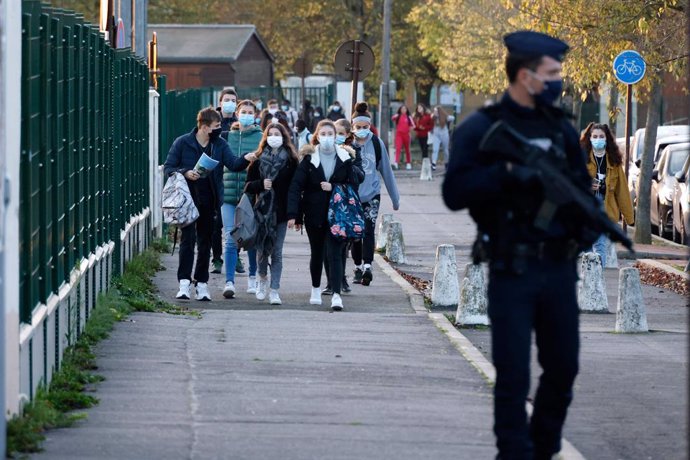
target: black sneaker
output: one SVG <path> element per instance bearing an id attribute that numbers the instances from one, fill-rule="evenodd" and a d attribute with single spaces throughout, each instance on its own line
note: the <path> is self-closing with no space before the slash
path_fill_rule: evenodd
<path id="1" fill-rule="evenodd" d="M 372 268 L 365 268 L 364 272 L 363 272 L 361 281 L 362 285 L 367 286 L 371 285 L 370 284 L 373 279 L 373 275 L 371 269 Z"/>
<path id="2" fill-rule="evenodd" d="M 321 293 L 323 295 L 332 295 L 333 293 L 332 288 L 329 286 L 325 286 L 327 287 L 323 289 Z"/>
<path id="3" fill-rule="evenodd" d="M 341 289 L 341 290 L 343 293 L 347 293 L 351 292 L 352 289 L 351 288 L 347 281 L 347 279 L 345 276 L 342 282 Z"/>
<path id="4" fill-rule="evenodd" d="M 436 165 L 435 163 L 431 163 L 431 168 L 432 170 L 436 170 Z"/>
<path id="5" fill-rule="evenodd" d="M 216 274 L 220 274 L 222 270 L 222 267 L 223 263 L 222 259 L 217 259 L 212 261 L 213 268 L 214 269 L 210 272 Z"/>
<path id="6" fill-rule="evenodd" d="M 238 273 L 245 273 L 245 271 L 242 260 L 240 257 L 238 257 L 235 270 L 237 274 Z"/>
<path id="7" fill-rule="evenodd" d="M 361 269 L 357 268 L 354 271 L 353 285 L 354 284 L 362 284 L 363 271 Z"/>

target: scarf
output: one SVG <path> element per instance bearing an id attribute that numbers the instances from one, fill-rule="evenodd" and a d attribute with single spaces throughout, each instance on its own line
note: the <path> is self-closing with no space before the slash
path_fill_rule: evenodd
<path id="1" fill-rule="evenodd" d="M 275 189 L 271 188 L 270 190 L 265 190 L 258 194 L 254 208 L 256 221 L 258 226 L 255 245 L 255 249 L 260 252 L 270 254 L 275 246 L 276 236 L 277 216 L 274 206 Z M 259 160 L 259 169 L 261 178 L 274 181 L 281 169 L 287 165 L 288 159 L 288 152 L 284 147 L 280 147 L 277 153 L 271 153 L 271 148 L 267 147 L 262 153 Z"/>

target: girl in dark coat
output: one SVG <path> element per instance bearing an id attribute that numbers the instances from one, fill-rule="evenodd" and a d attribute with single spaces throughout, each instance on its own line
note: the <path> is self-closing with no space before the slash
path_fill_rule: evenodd
<path id="1" fill-rule="evenodd" d="M 287 216 L 289 228 L 295 227 L 298 231 L 304 223 L 311 249 L 310 270 L 312 281 L 310 304 L 321 305 L 321 292 L 320 287 L 325 248 L 330 268 L 328 283 L 331 287 L 333 292 L 331 307 L 335 312 L 344 309 L 340 295 L 343 272 L 342 251 L 346 242 L 338 240 L 331 235 L 328 219 L 328 209 L 334 184 L 349 184 L 356 187 L 364 178 L 360 157 L 356 155 L 353 149 L 335 144 L 336 127 L 330 120 L 323 120 L 318 125 L 312 140 L 312 146 L 306 146 L 299 152 L 304 154 L 291 183 L 288 196 Z"/>
<path id="2" fill-rule="evenodd" d="M 256 295 L 257 300 L 265 300 L 267 291 L 269 256 L 271 272 L 269 300 L 271 305 L 280 305 L 282 302 L 279 295 L 280 282 L 282 271 L 282 251 L 287 229 L 287 193 L 298 163 L 297 155 L 288 130 L 281 123 L 271 123 L 265 129 L 256 154 L 257 160 L 253 161 L 248 170 L 245 191 L 256 196 L 255 212 L 258 216 L 259 228 L 255 244 L 257 252 L 259 280 Z"/>

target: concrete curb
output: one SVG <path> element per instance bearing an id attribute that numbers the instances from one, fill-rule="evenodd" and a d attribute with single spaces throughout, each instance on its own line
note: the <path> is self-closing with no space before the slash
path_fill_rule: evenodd
<path id="1" fill-rule="evenodd" d="M 645 265 L 662 270 L 671 275 L 684 277 L 686 279 L 690 279 L 690 274 L 680 270 L 676 269 L 669 265 L 664 263 L 658 262 L 656 260 L 646 259 L 639 259 L 638 262 Z"/>
<path id="2" fill-rule="evenodd" d="M 375 252 L 374 256 L 374 260 L 382 271 L 394 282 L 399 285 L 408 296 L 411 306 L 416 314 L 427 314 L 428 312 L 427 308 L 425 307 L 424 298 L 420 292 L 409 283 L 379 254 Z"/>
<path id="3" fill-rule="evenodd" d="M 425 308 L 422 295 L 395 270 L 379 254 L 375 254 L 374 258 L 378 266 L 397 284 L 403 289 L 410 299 L 410 303 L 417 314 L 426 314 L 439 330 L 445 334 L 453 345 L 461 354 L 478 372 L 489 384 L 493 385 L 495 381 L 495 368 L 473 344 L 441 313 L 432 313 Z M 571 444 L 563 437 L 561 452 L 553 458 L 561 460 L 586 460 L 584 456 Z M 530 416 L 532 411 L 532 405 L 527 402 L 527 409 Z"/>

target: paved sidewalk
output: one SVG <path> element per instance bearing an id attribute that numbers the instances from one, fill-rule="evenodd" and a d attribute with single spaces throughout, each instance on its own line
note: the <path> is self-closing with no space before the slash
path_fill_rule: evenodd
<path id="1" fill-rule="evenodd" d="M 618 269 L 606 269 L 605 273 L 610 315 L 581 315 L 581 369 L 576 383 L 575 396 L 563 434 L 587 459 L 679 459 L 687 457 L 687 442 L 688 314 L 687 299 L 670 291 L 644 285 L 642 289 L 647 308 L 650 333 L 630 335 L 613 333 L 618 290 Z M 419 171 L 397 173 L 402 198 L 400 211 L 393 212 L 388 196 L 382 198 L 382 213 L 393 213 L 396 219 L 402 222 L 409 265 L 396 265 L 400 270 L 426 280 L 432 280 L 436 245 L 441 244 L 455 244 L 459 272 L 463 271 L 466 263 L 470 262 L 470 248 L 475 236 L 475 227 L 467 212 L 449 213 L 443 204 L 440 195 L 442 174 L 436 174 L 433 182 L 419 181 Z M 488 330 L 465 330 L 461 332 L 490 359 L 490 334 Z M 637 249 L 649 252 L 662 252 L 668 257 L 684 257 L 685 249 L 654 245 Z M 540 371 L 534 348 L 533 357 L 532 393 L 536 387 Z M 620 260 L 621 267 L 633 265 L 633 260 Z"/>
<path id="2" fill-rule="evenodd" d="M 95 394 L 102 400 L 77 427 L 49 432 L 44 453 L 31 458 L 62 459 L 401 459 L 439 458 L 488 459 L 495 455 L 490 387 L 424 314 L 416 314 L 403 291 L 377 268 L 372 287 L 354 285 L 354 292 L 344 296 L 345 312 L 330 314 L 328 307 L 307 306 L 310 285 L 307 267 L 307 238 L 291 232 L 287 240 L 281 307 L 272 307 L 244 293 L 246 276 L 238 278 L 239 297 L 226 301 L 220 295 L 225 275 L 212 275 L 211 286 L 214 302 L 186 302 L 190 306 L 204 309 L 202 319 L 155 314 L 133 314 L 130 321 L 118 324 L 111 337 L 97 348 L 99 371 L 106 379 Z M 163 297 L 170 300 L 176 291 L 176 258 L 165 257 L 166 269 L 155 278 Z"/>

